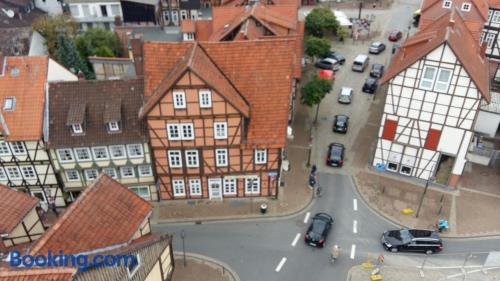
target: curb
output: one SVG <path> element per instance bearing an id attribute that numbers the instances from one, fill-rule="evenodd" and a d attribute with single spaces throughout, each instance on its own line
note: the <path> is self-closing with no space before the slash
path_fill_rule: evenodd
<path id="1" fill-rule="evenodd" d="M 241 281 L 241 280 L 236 272 L 230 267 L 225 263 L 216 259 L 206 256 L 200 254 L 190 253 L 186 253 L 186 257 L 188 257 L 194 259 L 202 260 L 210 262 L 219 266 L 220 266 L 231 275 L 234 281 Z M 174 258 L 177 257 L 183 257 L 183 253 L 178 251 L 174 251 L 173 254 L 174 254 Z"/>
<path id="2" fill-rule="evenodd" d="M 358 184 L 356 179 L 354 175 L 351 175 L 352 180 L 356 189 L 356 191 L 361 199 L 362 199 L 364 203 L 370 210 L 391 223 L 402 228 L 408 228 L 408 226 L 403 225 L 398 221 L 386 215 L 370 204 L 359 190 Z M 487 234 L 464 234 L 460 235 L 460 234 L 455 235 L 445 234 L 440 234 L 440 236 L 444 238 L 457 240 L 462 239 L 486 238 L 500 238 L 500 232 L 495 233 Z"/>
<path id="3" fill-rule="evenodd" d="M 151 221 L 151 225 L 158 225 L 171 224 L 207 222 L 215 223 L 218 222 L 248 221 L 261 221 L 281 219 L 285 219 L 289 218 L 294 217 L 302 213 L 306 210 L 310 208 L 314 201 L 313 194 L 311 194 L 309 201 L 306 205 L 297 210 L 287 213 L 272 215 L 263 214 L 247 216 L 243 215 L 239 216 L 223 216 L 217 217 L 199 218 L 177 219 L 172 219 Z"/>

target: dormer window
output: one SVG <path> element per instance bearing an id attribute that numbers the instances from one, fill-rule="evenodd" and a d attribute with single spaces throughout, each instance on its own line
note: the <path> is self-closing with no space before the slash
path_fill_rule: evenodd
<path id="1" fill-rule="evenodd" d="M 451 8 L 452 2 L 453 1 L 448 0 L 444 0 L 443 3 L 443 8 Z"/>
<path id="2" fill-rule="evenodd" d="M 120 131 L 120 127 L 118 122 L 114 121 L 110 122 L 107 123 L 107 128 L 109 132 L 118 132 Z"/>
<path id="3" fill-rule="evenodd" d="M 71 129 L 73 134 L 83 134 L 83 128 L 81 124 L 77 123 L 78 124 L 73 124 L 71 125 Z"/>
<path id="4" fill-rule="evenodd" d="M 471 4 L 469 3 L 463 3 L 462 6 L 461 10 L 464 11 L 470 11 L 471 7 Z"/>
<path id="5" fill-rule="evenodd" d="M 15 97 L 6 97 L 4 101 L 3 110 L 8 111 L 13 111 L 15 107 Z"/>

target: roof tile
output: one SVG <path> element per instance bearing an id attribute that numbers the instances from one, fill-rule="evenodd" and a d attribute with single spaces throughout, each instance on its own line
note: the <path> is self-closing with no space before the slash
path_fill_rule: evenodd
<path id="1" fill-rule="evenodd" d="M 10 233 L 24 218 L 34 207 L 36 207 L 39 201 L 37 198 L 28 195 L 28 194 L 15 190 L 3 185 L 0 185 L 0 233 Z"/>

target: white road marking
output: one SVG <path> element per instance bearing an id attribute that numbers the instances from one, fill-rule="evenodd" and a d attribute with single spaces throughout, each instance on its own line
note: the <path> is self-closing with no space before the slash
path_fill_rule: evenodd
<path id="1" fill-rule="evenodd" d="M 293 246 L 291 247 L 295 247 L 301 235 L 302 234 L 298 233 L 297 234 L 294 239 L 291 245 Z"/>
<path id="2" fill-rule="evenodd" d="M 357 211 L 358 208 L 357 199 L 353 199 L 353 210 L 356 211 Z"/>
<path id="3" fill-rule="evenodd" d="M 278 265 L 275 270 L 276 272 L 280 272 L 281 269 L 285 263 L 287 259 L 286 257 L 283 257 Z"/>
<path id="4" fill-rule="evenodd" d="M 351 249 L 350 258 L 353 259 L 355 258 L 356 245 L 354 244 L 352 244 Z"/>
<path id="5" fill-rule="evenodd" d="M 304 220 L 304 223 L 308 223 L 306 222 L 308 221 L 310 216 L 310 212 L 307 212 Z"/>
<path id="6" fill-rule="evenodd" d="M 357 220 L 353 220 L 353 233 L 355 233 L 356 235 L 357 231 Z"/>

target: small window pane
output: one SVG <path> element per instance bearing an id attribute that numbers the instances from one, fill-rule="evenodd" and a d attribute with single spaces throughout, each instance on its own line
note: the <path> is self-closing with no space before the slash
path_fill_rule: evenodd
<path id="1" fill-rule="evenodd" d="M 121 177 L 124 178 L 128 178 L 135 177 L 135 173 L 133 167 L 131 166 L 120 167 Z"/>
<path id="2" fill-rule="evenodd" d="M 66 170 L 65 172 L 67 180 L 68 181 L 78 181 L 80 180 L 80 176 L 78 171 L 76 170 Z"/>
<path id="3" fill-rule="evenodd" d="M 173 168 L 178 168 L 182 167 L 181 155 L 181 151 L 175 150 L 173 151 L 168 151 L 169 165 Z"/>
<path id="4" fill-rule="evenodd" d="M 227 123 L 225 122 L 214 122 L 214 138 L 217 139 L 227 139 Z"/>
<path id="5" fill-rule="evenodd" d="M 181 108 L 186 108 L 185 93 L 182 91 L 174 91 L 173 96 L 174 108 L 183 109 Z"/>
<path id="6" fill-rule="evenodd" d="M 111 146 L 109 147 L 112 160 L 113 159 L 122 159 L 126 158 L 125 146 L 121 145 L 114 145 L 116 146 Z"/>
<path id="7" fill-rule="evenodd" d="M 129 144 L 131 145 L 127 145 L 128 153 L 130 158 L 136 158 L 141 157 L 143 156 L 143 152 L 142 145 L 140 144 Z"/>
<path id="8" fill-rule="evenodd" d="M 88 148 L 75 148 L 74 150 L 76 158 L 79 161 L 88 161 L 92 160 L 91 157 L 90 153 L 90 149 Z"/>
<path id="9" fill-rule="evenodd" d="M 216 166 L 221 167 L 226 166 L 228 165 L 227 161 L 228 163 L 227 149 L 216 149 Z"/>
<path id="10" fill-rule="evenodd" d="M 201 183 L 200 179 L 190 179 L 189 182 L 190 194 L 193 195 L 200 195 L 202 194 Z"/>
<path id="11" fill-rule="evenodd" d="M 172 184 L 174 196 L 181 196 L 185 195 L 185 191 L 184 180 L 173 180 Z"/>
<path id="12" fill-rule="evenodd" d="M 153 175 L 151 166 L 149 165 L 142 165 L 138 166 L 139 175 L 142 176 L 151 176 Z"/>
<path id="13" fill-rule="evenodd" d="M 96 160 L 107 160 L 108 158 L 107 148 L 105 147 L 94 147 L 92 148 L 93 152 L 94 158 Z"/>
<path id="14" fill-rule="evenodd" d="M 25 167 L 21 167 L 21 171 L 23 176 L 25 180 L 29 180 L 36 179 L 36 174 L 35 169 L 31 166 L 23 166 Z"/>
<path id="15" fill-rule="evenodd" d="M 59 159 L 60 162 L 71 162 L 74 160 L 73 155 L 73 153 L 71 149 L 58 149 L 57 152 Z"/>
<path id="16" fill-rule="evenodd" d="M 86 179 L 89 181 L 95 180 L 97 178 L 98 174 L 98 173 L 97 169 L 86 169 L 85 171 L 84 169 Z"/>
<path id="17" fill-rule="evenodd" d="M 117 173 L 115 169 L 116 168 L 105 168 L 104 167 L 103 172 L 109 176 L 113 179 L 117 179 L 118 177 L 117 178 Z"/>

